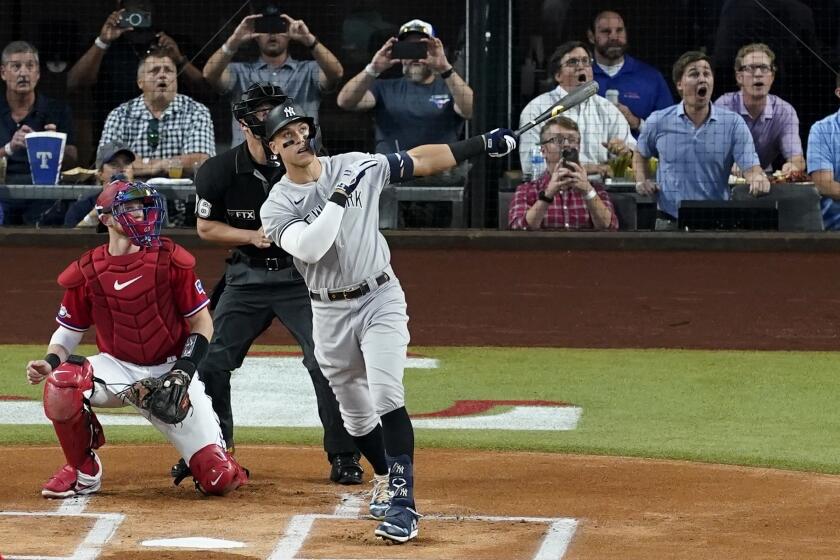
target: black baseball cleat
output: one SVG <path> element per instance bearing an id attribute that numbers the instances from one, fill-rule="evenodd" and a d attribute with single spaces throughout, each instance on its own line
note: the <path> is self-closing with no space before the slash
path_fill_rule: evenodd
<path id="1" fill-rule="evenodd" d="M 178 486 L 184 479 L 192 475 L 190 468 L 186 463 L 182 457 L 177 464 L 173 465 L 170 472 L 170 476 L 174 479 L 174 485 Z"/>
<path id="2" fill-rule="evenodd" d="M 352 454 L 342 454 L 336 455 L 332 458 L 331 463 L 330 480 L 343 485 L 352 485 L 361 484 L 363 480 L 363 470 L 356 455 Z"/>

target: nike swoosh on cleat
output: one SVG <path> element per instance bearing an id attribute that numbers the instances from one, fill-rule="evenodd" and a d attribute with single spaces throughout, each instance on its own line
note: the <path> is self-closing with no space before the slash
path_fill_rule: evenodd
<path id="1" fill-rule="evenodd" d="M 142 275 L 139 276 L 128 281 L 124 283 L 121 283 L 117 280 L 114 281 L 114 289 L 118 291 L 120 291 L 142 278 Z"/>

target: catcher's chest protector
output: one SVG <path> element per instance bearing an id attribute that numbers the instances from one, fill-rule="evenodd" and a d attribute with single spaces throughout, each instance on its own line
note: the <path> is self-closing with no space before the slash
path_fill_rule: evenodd
<path id="1" fill-rule="evenodd" d="M 97 341 L 102 337 L 111 337 L 108 347 L 114 349 L 115 357 L 142 364 L 162 364 L 182 342 L 186 334 L 187 325 L 177 308 L 170 282 L 171 252 L 166 244 L 155 250 L 144 250 L 140 256 L 123 265 L 106 259 L 106 246 L 99 247 L 83 256 L 80 262 L 80 268 L 85 277 L 87 290 L 92 299 L 92 315 L 97 328 Z M 126 355 L 119 355 L 122 348 Z"/>

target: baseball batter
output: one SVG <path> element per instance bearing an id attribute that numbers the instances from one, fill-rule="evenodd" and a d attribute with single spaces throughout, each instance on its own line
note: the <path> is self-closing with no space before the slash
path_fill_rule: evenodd
<path id="1" fill-rule="evenodd" d="M 419 515 L 416 510 L 413 487 L 414 431 L 405 406 L 403 374 L 409 337 L 405 295 L 390 264 L 390 250 L 378 227 L 379 196 L 384 186 L 443 171 L 482 152 L 499 158 L 513 150 L 516 144 L 512 131 L 501 129 L 448 145 L 427 145 L 392 154 L 349 153 L 331 157 L 315 157 L 319 136 L 315 122 L 290 99 L 271 110 L 264 123 L 271 150 L 282 159 L 287 172 L 273 188 L 260 213 L 266 236 L 292 255 L 311 293 L 316 357 L 338 400 L 344 424 L 375 471 L 370 514 L 381 521 L 374 534 L 388 541 L 402 543 L 417 537 Z"/>
<path id="2" fill-rule="evenodd" d="M 67 462 L 42 486 L 43 497 L 62 498 L 93 493 L 100 490 L 103 470 L 96 451 L 105 441 L 102 428 L 91 407 L 124 407 L 139 380 L 173 379 L 187 386 L 188 399 L 180 397 L 176 403 L 187 414 L 180 423 L 166 423 L 141 406 L 137 408 L 176 448 L 189 465 L 199 491 L 220 496 L 247 482 L 247 473 L 225 449 L 225 444 L 209 398 L 197 376 L 190 382 L 212 336 L 212 320 L 206 307 L 209 302 L 201 283 L 194 274 L 195 259 L 186 250 L 158 234 L 165 215 L 163 199 L 154 189 L 140 182 L 131 183 L 118 179 L 107 185 L 96 200 L 101 222 L 108 228 L 109 242 L 87 252 L 63 271 L 57 281 L 66 290 L 56 319 L 59 325 L 50 342 L 45 359 L 30 361 L 26 367 L 28 381 L 33 385 L 45 380 L 44 411 L 53 424 Z M 99 353 L 87 359 L 71 355 L 88 329 L 95 324 Z"/>

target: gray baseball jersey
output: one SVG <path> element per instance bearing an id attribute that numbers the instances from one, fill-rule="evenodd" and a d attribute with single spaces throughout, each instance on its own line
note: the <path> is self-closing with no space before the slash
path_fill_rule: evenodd
<path id="1" fill-rule="evenodd" d="M 380 194 L 385 185 L 411 176 L 413 164 L 405 154 L 367 154 L 358 152 L 320 158 L 322 172 L 317 182 L 301 185 L 293 183 L 285 176 L 274 186 L 260 212 L 266 236 L 278 241 L 287 227 L 298 222 L 312 223 L 329 204 L 328 200 L 345 169 L 359 160 L 372 159 L 377 163 L 366 171 L 347 201 L 336 240 L 319 261 L 310 264 L 295 258 L 295 263 L 310 290 L 322 293 L 322 297 L 312 302 L 315 355 L 336 396 L 347 431 L 354 436 L 366 435 L 380 422 L 380 416 L 404 406 L 403 374 L 409 337 L 405 295 L 390 265 L 390 251 L 378 228 L 378 207 Z M 323 297 L 326 291 L 357 287 L 366 281 L 372 290 L 356 299 L 331 301 Z M 384 272 L 388 279 L 381 285 L 371 284 L 371 278 Z"/>
<path id="2" fill-rule="evenodd" d="M 334 290 L 356 285 L 384 270 L 390 264 L 390 252 L 385 238 L 379 231 L 379 199 L 382 189 L 390 182 L 392 161 L 384 155 L 353 152 L 329 157 L 319 157 L 323 171 L 315 183 L 295 184 L 285 175 L 275 184 L 261 210 L 261 219 L 267 237 L 278 239 L 289 225 L 301 221 L 310 223 L 323 211 L 344 169 L 355 162 L 364 159 L 373 159 L 378 163 L 367 170 L 353 193 L 349 197 L 336 241 L 319 262 L 309 264 L 295 258 L 294 262 L 310 290 L 317 291 L 321 289 Z"/>

